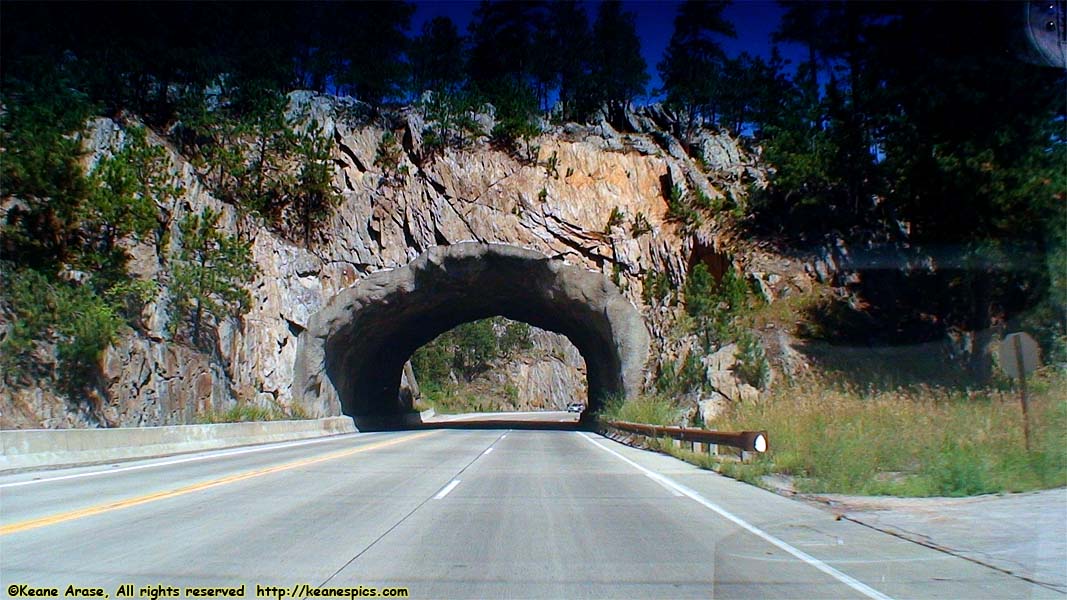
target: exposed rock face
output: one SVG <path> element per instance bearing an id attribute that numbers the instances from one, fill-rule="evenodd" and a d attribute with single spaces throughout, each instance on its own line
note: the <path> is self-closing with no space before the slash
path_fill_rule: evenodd
<path id="1" fill-rule="evenodd" d="M 345 413 L 356 416 L 389 416 L 411 409 L 400 404 L 398 391 L 403 367 L 414 351 L 440 334 L 464 322 L 499 315 L 567 336 L 586 360 L 590 402 L 595 405 L 606 395 L 640 393 L 650 340 L 641 315 L 605 276 L 517 247 L 494 244 L 464 243 L 433 248 L 401 269 L 376 273 L 337 295 L 310 320 L 298 343 L 293 398 L 320 414 Z"/>
<path id="2" fill-rule="evenodd" d="M 728 136 L 703 132 L 699 141 L 704 167 L 689 158 L 670 134 L 670 114 L 656 107 L 622 115 L 625 126 L 617 119 L 590 127 L 571 124 L 550 130 L 536 140 L 537 161 L 523 162 L 482 142 L 427 158 L 417 146 L 421 116 L 410 111 L 397 120 L 407 150 L 399 159 L 407 174 L 385 172 L 374 163 L 384 127 L 359 121 L 351 101 L 296 91 L 290 97 L 290 113 L 319 128 L 318 134 L 333 141 L 334 186 L 344 198 L 307 248 L 213 197 L 196 168 L 165 140 L 150 133 L 149 141 L 166 147 L 173 164 L 173 182 L 183 193 L 173 205 L 159 207 L 167 219 L 171 242 L 169 249 L 146 243 L 131 248 L 135 276 L 161 282 L 164 292 L 144 309 L 138 331 L 130 331 L 105 355 L 98 398 L 64 398 L 49 381 L 0 387 L 0 427 L 128 426 L 190 422 L 205 410 L 225 410 L 240 401 L 287 408 L 313 397 L 307 411 L 336 414 L 343 402 L 328 390 L 293 389 L 298 339 L 335 295 L 366 278 L 375 286 L 377 272 L 400 268 L 423 254 L 467 241 L 507 244 L 533 250 L 546 278 L 554 273 L 544 257 L 569 261 L 577 273 L 599 272 L 588 292 L 606 299 L 614 281 L 627 305 L 637 308 L 653 337 L 653 361 L 679 355 L 670 324 L 677 305 L 642 303 L 643 280 L 652 270 L 665 274 L 676 287 L 682 283 L 691 264 L 706 248 L 729 254 L 743 267 L 745 254 L 710 219 L 702 229 L 686 235 L 668 218 L 665 192 L 674 187 L 706 189 L 712 197 L 742 197 L 747 186 L 763 177 L 758 161 Z M 178 221 L 209 206 L 222 214 L 220 227 L 253 240 L 253 255 L 260 272 L 250 287 L 255 306 L 244 316 L 214 324 L 215 349 L 201 353 L 170 337 L 167 287 L 171 252 L 182 243 Z M 640 382 L 618 381 L 618 357 L 603 349 L 593 350 L 593 339 L 614 340 L 602 330 L 569 328 L 589 364 L 590 390 L 633 390 Z M 125 129 L 110 119 L 96 119 L 83 137 L 89 166 L 122 143 Z M 546 368 L 565 381 L 561 367 L 532 365 L 510 366 L 532 381 Z M 515 308 L 512 318 L 563 329 L 559 322 Z M 452 320 L 499 314 L 484 306 L 451 315 Z M 383 356 L 391 377 L 400 354 L 411 354 L 406 346 Z M 540 281 L 510 279 L 519 286 L 532 287 Z M 608 226 L 614 208 L 624 218 Z M 761 267 L 768 283 L 773 270 Z M 648 227 L 636 227 L 639 215 Z"/>
<path id="3" fill-rule="evenodd" d="M 489 388 L 505 392 L 510 385 L 515 393 L 515 407 L 527 410 L 563 410 L 570 403 L 588 398 L 585 362 L 580 353 L 564 336 L 535 328 L 531 333 L 532 349 L 518 357 L 502 363 L 499 369 L 490 370 L 484 377 Z"/>
<path id="4" fill-rule="evenodd" d="M 737 365 L 739 348 L 736 344 L 729 344 L 710 355 L 703 357 L 702 364 L 705 369 L 705 378 L 708 383 L 710 390 L 706 396 L 697 401 L 702 419 L 706 422 L 719 415 L 732 403 L 747 402 L 752 402 L 758 399 L 759 391 L 755 387 L 739 381 L 734 372 Z"/>

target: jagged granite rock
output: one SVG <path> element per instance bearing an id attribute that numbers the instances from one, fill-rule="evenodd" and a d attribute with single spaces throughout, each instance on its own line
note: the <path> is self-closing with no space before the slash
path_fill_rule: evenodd
<path id="1" fill-rule="evenodd" d="M 712 134 L 718 149 L 706 171 L 687 157 L 660 151 L 654 136 L 670 138 L 671 114 L 660 106 L 637 110 L 636 131 L 622 135 L 605 122 L 593 127 L 571 125 L 550 130 L 532 142 L 537 148 L 536 159 L 527 163 L 478 141 L 466 149 L 451 149 L 424 161 L 417 154 L 421 115 L 395 120 L 408 142 L 400 162 L 409 170 L 405 176 L 387 173 L 373 163 L 386 127 L 367 120 L 366 106 L 348 99 L 294 91 L 287 111 L 298 129 L 316 126 L 317 133 L 333 141 L 333 185 L 343 197 L 330 218 L 324 221 L 307 248 L 212 196 L 197 168 L 164 139 L 150 131 L 149 142 L 163 146 L 172 162 L 173 182 L 182 192 L 173 204 L 159 207 L 170 236 L 169 248 L 146 244 L 129 248 L 135 277 L 161 282 L 162 294 L 145 307 L 136 331 L 125 335 L 104 359 L 110 361 L 95 401 L 62 400 L 49 380 L 0 386 L 0 423 L 4 427 L 104 426 L 111 424 L 158 424 L 194 420 L 200 410 L 225 410 L 240 401 L 289 407 L 303 396 L 292 392 L 298 338 L 334 296 L 379 272 L 402 267 L 429 250 L 468 241 L 517 245 L 617 281 L 622 296 L 640 311 L 658 346 L 668 356 L 675 341 L 667 340 L 674 307 L 642 304 L 643 279 L 654 270 L 680 286 L 698 247 L 719 246 L 719 232 L 711 222 L 691 236 L 668 219 L 663 178 L 672 171 L 687 188 L 706 186 L 716 196 L 740 185 L 740 174 L 755 170 L 756 160 L 727 136 Z M 215 347 L 206 353 L 170 339 L 169 259 L 181 243 L 180 219 L 207 207 L 221 213 L 220 228 L 254 241 L 253 255 L 260 273 L 249 287 L 255 303 L 247 314 L 212 325 Z M 83 136 L 87 168 L 119 146 L 125 137 L 123 124 L 103 118 L 92 121 Z M 182 368 L 172 377 L 165 361 L 172 353 L 182 353 Z M 627 216 L 623 224 L 605 233 L 609 217 L 615 208 Z M 639 212 L 651 229 L 634 235 L 631 224 Z M 547 371 L 531 363 L 523 376 L 532 379 Z M 477 116 L 491 127 L 492 112 Z M 5 200 L 4 212 L 18 202 Z"/>

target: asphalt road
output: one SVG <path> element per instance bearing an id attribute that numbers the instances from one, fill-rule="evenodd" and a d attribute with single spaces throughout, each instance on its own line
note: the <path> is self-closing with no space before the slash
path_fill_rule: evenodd
<path id="1" fill-rule="evenodd" d="M 0 584 L 10 597 L 11 586 L 56 587 L 62 598 L 67 586 L 100 587 L 114 599 L 120 586 L 245 586 L 246 597 L 255 597 L 256 585 L 338 588 L 407 587 L 411 598 L 473 597 L 628 598 L 1064 598 L 1059 592 L 834 517 L 825 511 L 695 468 L 665 456 L 632 449 L 592 434 L 572 431 L 440 430 L 365 434 L 69 470 L 19 474 L 0 478 Z"/>

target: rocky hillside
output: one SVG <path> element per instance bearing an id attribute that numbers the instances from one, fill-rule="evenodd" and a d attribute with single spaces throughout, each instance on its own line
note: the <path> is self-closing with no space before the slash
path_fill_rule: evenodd
<path id="1" fill-rule="evenodd" d="M 206 184 L 208 168 L 198 168 L 159 132 L 149 132 L 149 143 L 165 147 L 177 193 L 161 210 L 171 245 L 147 242 L 130 245 L 132 275 L 161 283 L 161 292 L 145 306 L 138 324 L 104 352 L 94 393 L 71 398 L 56 390 L 55 340 L 40 340 L 32 350 L 46 368 L 0 382 L 0 424 L 3 428 L 140 426 L 187 423 L 242 403 L 301 413 L 290 394 L 297 335 L 328 298 L 370 273 L 403 265 L 430 247 L 470 240 L 516 244 L 601 272 L 612 278 L 645 316 L 654 341 L 653 362 L 646 375 L 650 385 L 664 363 L 681 361 L 695 344 L 694 338 L 675 328 L 680 304 L 645 289 L 653 284 L 677 290 L 697 263 L 719 279 L 733 264 L 753 288 L 770 300 L 807 288 L 834 267 L 831 253 L 806 270 L 802 261 L 751 247 L 730 226 L 749 189 L 766 181 L 759 159 L 726 134 L 703 132 L 687 150 L 673 135 L 673 116 L 655 106 L 602 119 L 595 126 L 551 126 L 519 152 L 494 147 L 485 136 L 465 148 L 430 152 L 423 145 L 424 115 L 410 108 L 367 121 L 350 100 L 296 91 L 289 96 L 289 120 L 329 142 L 333 186 L 343 198 L 306 245 L 217 199 Z M 220 228 L 250 241 L 258 273 L 250 287 L 252 306 L 242 317 L 212 324 L 214 344 L 208 352 L 174 341 L 168 327 L 171 253 L 181 245 L 180 217 L 208 207 L 221 212 Z M 543 336 L 534 351 L 497 370 L 521 390 L 532 390 L 521 406 L 557 405 L 562 397 L 580 392 L 582 383 L 574 356 L 558 361 L 560 342 Z M 730 372 L 734 350 L 703 363 L 713 387 L 699 400 L 706 409 L 758 393 Z M 134 116 L 121 121 L 100 118 L 89 123 L 83 137 L 86 170 L 122 147 Z M 381 160 L 389 133 L 402 142 L 393 161 Z M 476 115 L 486 132 L 492 129 L 492 113 Z M 13 198 L 0 207 L 0 221 L 18 201 Z M 12 327 L 10 312 L 2 315 L 4 329 Z"/>

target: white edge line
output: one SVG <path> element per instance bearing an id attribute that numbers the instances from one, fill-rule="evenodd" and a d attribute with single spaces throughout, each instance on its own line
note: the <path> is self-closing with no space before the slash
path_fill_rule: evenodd
<path id="1" fill-rule="evenodd" d="M 874 589 L 776 537 L 761 530 L 722 508 L 704 497 L 696 491 L 642 466 L 619 453 L 597 442 L 587 434 L 579 433 L 579 435 L 598 448 L 615 456 L 666 487 L 670 487 L 699 503 L 728 520 L 790 554 L 866 596 L 876 600 L 892 600 L 892 598 Z"/>
<path id="2" fill-rule="evenodd" d="M 439 500 L 443 498 L 453 490 L 461 481 L 457 479 L 453 480 L 436 494 L 433 498 L 435 500 Z"/>
<path id="3" fill-rule="evenodd" d="M 486 455 L 490 454 L 493 450 L 493 447 L 490 447 L 483 452 L 483 456 Z"/>
<path id="4" fill-rule="evenodd" d="M 664 482 L 648 473 L 644 474 L 650 478 L 650 479 L 677 497 L 682 497 L 683 495 L 680 491 L 673 487 L 668 485 Z"/>
<path id="5" fill-rule="evenodd" d="M 334 435 L 307 440 L 300 440 L 288 442 L 280 442 L 233 450 L 220 449 L 216 451 L 206 450 L 211 453 L 161 462 L 155 462 L 130 466 L 47 478 L 33 479 L 22 481 L 0 484 L 0 489 L 91 477 L 121 473 L 125 472 L 192 462 L 229 457 L 239 455 L 335 441 L 349 436 L 369 434 L 357 432 L 350 434 Z M 156 460 L 152 458 L 143 458 L 142 460 Z"/>

